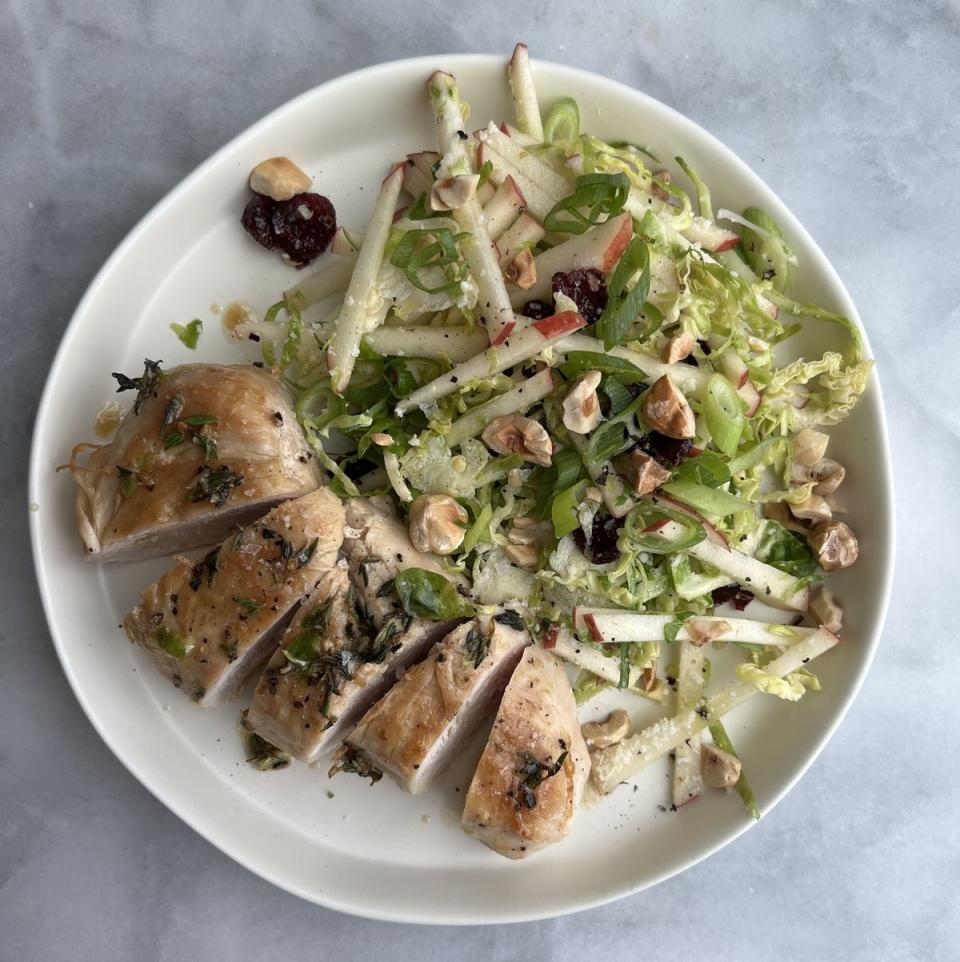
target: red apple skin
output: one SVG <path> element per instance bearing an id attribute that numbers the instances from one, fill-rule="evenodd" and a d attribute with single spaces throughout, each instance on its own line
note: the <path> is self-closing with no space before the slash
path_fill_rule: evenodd
<path id="1" fill-rule="evenodd" d="M 491 339 L 491 346 L 496 346 L 503 343 L 510 335 L 516 326 L 516 321 L 509 321 L 504 325 L 496 336 Z"/>
<path id="2" fill-rule="evenodd" d="M 541 644 L 544 649 L 552 649 L 556 647 L 560 626 L 556 624 L 551 624 L 542 637 Z"/>
<path id="3" fill-rule="evenodd" d="M 739 390 L 747 382 L 749 371 L 745 363 L 737 354 L 730 352 L 726 352 L 720 357 L 719 365 L 725 377 Z"/>
<path id="4" fill-rule="evenodd" d="M 384 186 L 393 178 L 402 178 L 405 167 L 405 162 L 397 162 L 383 179 L 382 186 Z"/>
<path id="5" fill-rule="evenodd" d="M 752 382 L 746 381 L 738 390 L 738 394 L 746 405 L 746 409 L 745 413 L 748 418 L 754 416 L 759 408 L 762 400 L 761 394 Z"/>
<path id="6" fill-rule="evenodd" d="M 584 616 L 584 621 L 586 625 L 588 632 L 593 640 L 598 643 L 604 643 L 604 638 L 597 625 L 595 617 L 589 613 Z"/>
<path id="7" fill-rule="evenodd" d="M 726 240 L 714 249 L 715 253 L 723 252 L 736 248 L 739 242 L 739 238 L 735 235 L 733 237 Z"/>
<path id="8" fill-rule="evenodd" d="M 407 155 L 407 159 L 419 167 L 418 159 L 425 158 L 429 167 L 438 160 L 439 160 L 441 155 L 434 151 L 419 151 Z"/>
<path id="9" fill-rule="evenodd" d="M 729 551 L 730 547 L 725 537 L 697 510 L 667 494 L 658 491 L 656 500 L 668 504 L 677 510 L 694 518 L 703 525 L 710 540 Z"/>
<path id="10" fill-rule="evenodd" d="M 525 209 L 527 205 L 526 198 L 516 182 L 512 175 L 508 175 L 506 182 L 510 184 L 513 191 L 516 195 L 517 201 L 521 207 Z"/>
<path id="11" fill-rule="evenodd" d="M 505 121 L 500 123 L 499 129 L 505 136 L 510 137 L 509 129 Z"/>
<path id="12" fill-rule="evenodd" d="M 551 338 L 575 332 L 586 325 L 585 319 L 576 312 L 567 311 L 536 321 L 532 324 L 545 338 Z"/>
<path id="13" fill-rule="evenodd" d="M 527 51 L 528 48 L 526 44 L 522 42 L 518 42 L 515 46 L 515 48 L 511 56 L 510 63 L 512 67 L 514 63 L 521 51 Z"/>
<path id="14" fill-rule="evenodd" d="M 602 267 L 604 274 L 610 273 L 630 242 L 632 235 L 632 218 L 626 217 L 623 221 L 620 229 L 604 253 Z"/>

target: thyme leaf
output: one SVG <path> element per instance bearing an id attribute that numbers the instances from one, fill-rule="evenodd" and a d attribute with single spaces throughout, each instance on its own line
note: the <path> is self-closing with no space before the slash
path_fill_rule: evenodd
<path id="1" fill-rule="evenodd" d="M 192 439 L 194 443 L 198 444 L 203 450 L 205 459 L 210 460 L 218 460 L 218 450 L 215 440 L 208 435 L 198 431 L 194 431 Z"/>
<path id="2" fill-rule="evenodd" d="M 267 771 L 278 770 L 288 767 L 291 761 L 291 756 L 268 742 L 252 730 L 247 719 L 248 710 L 243 710 L 240 714 L 240 719 L 238 729 L 245 746 L 245 755 L 246 761 L 259 771 Z"/>
<path id="3" fill-rule="evenodd" d="M 213 587 L 218 572 L 220 568 L 219 547 L 210 552 L 193 566 L 189 585 L 193 591 L 198 591 L 206 577 L 207 587 Z"/>
<path id="4" fill-rule="evenodd" d="M 494 615 L 493 619 L 496 623 L 504 625 L 517 631 L 526 631 L 526 626 L 521 617 L 514 609 L 507 609 L 502 612 Z"/>
<path id="5" fill-rule="evenodd" d="M 168 399 L 160 429 L 161 436 L 167 428 L 175 423 L 183 409 L 185 403 L 181 395 L 174 395 Z"/>
<path id="6" fill-rule="evenodd" d="M 144 372 L 140 377 L 132 378 L 117 372 L 112 373 L 112 377 L 116 379 L 118 384 L 117 394 L 127 390 L 137 390 L 137 395 L 134 405 L 134 412 L 139 416 L 146 400 L 155 394 L 160 381 L 164 373 L 161 368 L 162 361 L 153 361 L 145 358 L 144 365 Z"/>
<path id="7" fill-rule="evenodd" d="M 194 503 L 208 501 L 216 507 L 223 507 L 229 497 L 231 489 L 243 484 L 243 476 L 233 471 L 227 465 L 213 468 L 205 464 L 199 472 L 195 483 L 188 493 L 189 500 Z"/>
<path id="8" fill-rule="evenodd" d="M 296 555 L 294 559 L 298 570 L 310 562 L 316 550 L 319 538 L 315 538 L 304 546 Z"/>
<path id="9" fill-rule="evenodd" d="M 521 762 L 521 767 L 517 769 L 516 773 L 524 776 L 518 784 L 513 794 L 517 811 L 524 807 L 531 809 L 536 807 L 536 789 L 543 781 L 554 776 L 561 770 L 568 754 L 565 744 L 561 739 L 562 752 L 553 765 L 542 763 L 534 756 L 527 752 L 517 752 Z"/>
<path id="10" fill-rule="evenodd" d="M 479 629 L 478 625 L 474 622 L 471 626 L 465 637 L 463 645 L 466 655 L 466 660 L 473 663 L 473 667 L 477 670 L 489 652 L 490 640 Z"/>
<path id="11" fill-rule="evenodd" d="M 376 593 L 376 598 L 385 597 L 395 592 L 396 586 L 395 579 L 389 579 L 383 583 Z"/>
<path id="12" fill-rule="evenodd" d="M 369 778 L 372 786 L 382 778 L 382 771 L 374 765 L 366 755 L 348 745 L 344 744 L 333 756 L 332 763 L 328 772 L 328 777 L 333 777 L 341 771 L 358 775 L 364 778 Z"/>

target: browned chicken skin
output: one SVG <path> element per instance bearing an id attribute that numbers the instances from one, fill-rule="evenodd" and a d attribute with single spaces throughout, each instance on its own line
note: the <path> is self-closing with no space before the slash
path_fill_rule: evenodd
<path id="1" fill-rule="evenodd" d="M 475 731 L 492 710 L 530 638 L 515 612 L 502 612 L 493 617 L 485 616 L 460 625 L 434 646 L 426 659 L 407 671 L 399 682 L 366 713 L 347 740 L 351 747 L 363 753 L 372 765 L 393 775 L 404 789 L 414 794 L 421 793 L 448 764 L 465 739 Z"/>
<path id="2" fill-rule="evenodd" d="M 157 581 L 143 591 L 139 605 L 125 617 L 124 626 L 130 638 L 142 646 L 162 673 L 199 703 L 211 707 L 233 696 L 246 679 L 269 657 L 297 604 L 320 582 L 323 591 L 337 572 L 336 563 L 344 528 L 344 511 L 338 498 L 324 488 L 296 500 L 287 502 L 233 536 L 198 562 L 181 559 Z"/>
<path id="3" fill-rule="evenodd" d="M 273 374 L 254 367 L 193 363 L 162 372 L 151 381 L 152 389 L 125 415 L 112 442 L 96 448 L 83 464 L 75 458 L 69 469 L 77 483 L 76 518 L 86 558 L 99 561 L 118 561 L 157 556 L 221 541 L 229 531 L 256 518 L 283 500 L 298 497 L 316 488 L 319 481 L 311 455 L 295 415 L 289 392 Z"/>
<path id="4" fill-rule="evenodd" d="M 507 858 L 519 859 L 567 835 L 590 771 L 590 758 L 580 731 L 575 700 L 562 664 L 551 654 L 538 647 L 527 648 L 506 689 L 490 735 L 468 791 L 462 821 L 464 830 Z"/>
<path id="5" fill-rule="evenodd" d="M 436 557 L 414 550 L 404 527 L 383 499 L 352 499 L 345 503 L 347 521 L 340 565 L 330 585 L 308 601 L 289 628 L 259 682 L 247 719 L 253 730 L 272 745 L 311 764 L 343 738 L 366 711 L 396 680 L 398 673 L 418 661 L 430 647 L 452 627 L 451 622 L 429 622 L 405 615 L 388 583 L 401 571 L 410 567 L 424 568 L 451 577 Z"/>

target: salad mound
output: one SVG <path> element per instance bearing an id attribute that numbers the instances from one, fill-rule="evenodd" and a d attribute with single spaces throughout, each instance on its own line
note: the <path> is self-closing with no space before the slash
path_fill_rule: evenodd
<path id="1" fill-rule="evenodd" d="M 345 497 L 392 496 L 417 549 L 441 555 L 450 570 L 469 580 L 471 611 L 518 604 L 535 639 L 576 668 L 572 684 L 579 703 L 613 687 L 662 704 L 665 718 L 638 734 L 599 732 L 594 743 L 594 784 L 603 792 L 663 754 L 675 750 L 673 800 L 677 806 L 699 794 L 704 783 L 736 788 L 752 815 L 759 810 L 720 717 L 758 692 L 794 701 L 820 685 L 806 664 L 837 641 L 841 612 L 825 584 L 827 574 L 856 562 L 859 546 L 834 497 L 846 468 L 827 454 L 826 428 L 846 418 L 866 388 L 871 367 L 853 321 L 801 300 L 792 286 L 797 257 L 777 222 L 764 209 L 716 209 L 708 185 L 682 156 L 666 164 L 637 143 L 602 140 L 583 128 L 577 102 L 565 97 L 541 112 L 525 50 L 511 61 L 510 79 L 517 117 L 475 128 L 455 78 L 438 70 L 425 90 L 440 140 L 388 169 L 367 226 L 339 226 L 318 271 L 287 291 L 262 320 L 249 317 L 232 333 L 261 341 L 264 362 L 296 392 L 296 416 L 335 493 Z M 825 322 L 846 330 L 846 349 L 782 363 L 778 349 L 809 325 Z M 708 694 L 709 646 L 739 645 L 745 657 L 729 686 Z M 435 617 L 458 617 L 466 599 L 452 591 L 445 609 Z M 786 612 L 793 624 L 779 624 L 766 606 Z"/>

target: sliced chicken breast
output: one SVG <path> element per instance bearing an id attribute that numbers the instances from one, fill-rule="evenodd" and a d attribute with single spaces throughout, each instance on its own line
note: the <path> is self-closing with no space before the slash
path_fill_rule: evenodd
<path id="1" fill-rule="evenodd" d="M 414 550 L 405 529 L 385 499 L 356 499 L 345 502 L 347 522 L 340 560 L 345 566 L 333 591 L 310 600 L 294 620 L 259 682 L 247 720 L 255 732 L 271 744 L 305 762 L 314 762 L 343 738 L 376 700 L 396 681 L 397 673 L 423 658 L 428 648 L 451 629 L 454 623 L 426 621 L 406 615 L 389 583 L 406 567 L 426 568 L 454 580 L 436 557 Z"/>
<path id="2" fill-rule="evenodd" d="M 418 795 L 447 767 L 458 749 L 492 711 L 530 639 L 515 611 L 505 611 L 461 624 L 434 646 L 426 659 L 408 670 L 395 686 L 365 714 L 347 740 L 349 746 L 361 752 L 373 766 L 393 775 L 404 789 Z"/>
<path id="3" fill-rule="evenodd" d="M 283 500 L 298 497 L 318 487 L 318 474 L 285 386 L 270 372 L 250 366 L 192 364 L 165 371 L 148 367 L 140 383 L 137 401 L 121 423 L 112 442 L 95 448 L 83 463 L 77 453 L 92 446 L 79 445 L 69 469 L 79 487 L 74 511 L 86 558 L 99 561 L 124 561 L 161 555 L 221 541 L 228 532 L 260 516 Z"/>
<path id="4" fill-rule="evenodd" d="M 144 589 L 139 605 L 128 614 L 123 623 L 129 638 L 142 646 L 162 673 L 203 706 L 214 706 L 234 696 L 247 678 L 263 665 L 279 641 L 297 605 L 315 589 L 329 594 L 337 587 L 337 557 L 343 536 L 344 512 L 340 500 L 326 489 L 320 489 L 274 508 L 268 515 L 233 535 L 199 561 L 181 559 L 155 583 Z"/>
<path id="5" fill-rule="evenodd" d="M 574 695 L 561 662 L 538 646 L 526 649 L 505 691 L 493 727 L 468 792 L 462 820 L 463 829 L 503 856 L 517 860 L 567 835 L 590 771 L 590 758 L 580 730 Z"/>

